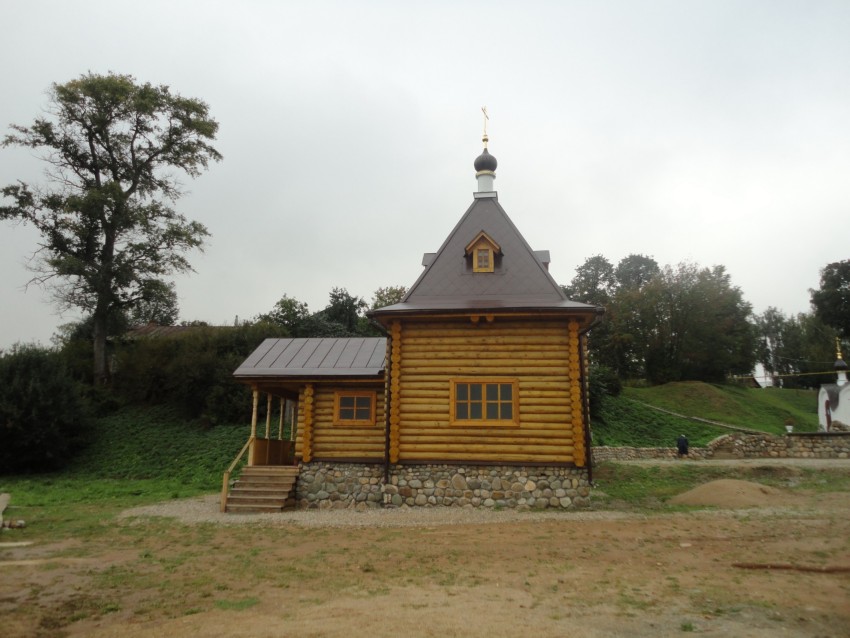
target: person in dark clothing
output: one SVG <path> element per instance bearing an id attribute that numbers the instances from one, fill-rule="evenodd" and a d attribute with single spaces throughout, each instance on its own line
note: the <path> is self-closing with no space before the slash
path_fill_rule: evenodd
<path id="1" fill-rule="evenodd" d="M 688 455 L 688 441 L 687 437 L 682 433 L 677 440 L 677 447 L 679 456 L 684 456 Z"/>

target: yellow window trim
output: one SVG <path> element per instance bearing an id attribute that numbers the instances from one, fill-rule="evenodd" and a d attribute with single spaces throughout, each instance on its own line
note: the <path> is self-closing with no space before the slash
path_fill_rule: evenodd
<path id="1" fill-rule="evenodd" d="M 334 390 L 334 409 L 333 424 L 336 426 L 355 426 L 366 427 L 375 426 L 376 422 L 376 401 L 377 393 L 375 391 Z M 341 399 L 346 398 L 355 398 L 355 406 L 357 397 L 368 397 L 370 401 L 369 410 L 369 417 L 366 419 L 359 419 L 355 418 L 349 419 L 341 417 Z"/>
<path id="2" fill-rule="evenodd" d="M 472 253 L 473 268 L 473 272 L 494 272 L 494 258 L 492 249 L 481 241 L 475 248 Z"/>
<path id="3" fill-rule="evenodd" d="M 480 244 L 485 243 L 497 252 L 501 252 L 501 248 L 497 242 L 485 232 L 481 230 L 471 242 L 469 242 L 465 248 L 465 254 L 470 254 L 473 248 Z"/>
<path id="4" fill-rule="evenodd" d="M 451 388 L 450 395 L 450 425 L 455 426 L 494 427 L 519 427 L 519 406 L 518 379 L 514 378 L 494 377 L 460 377 L 451 379 L 450 384 Z M 511 397 L 509 401 L 496 400 L 499 405 L 510 402 L 511 406 L 511 419 L 490 419 L 484 418 L 478 419 L 464 418 L 457 418 L 457 387 L 464 384 L 477 384 L 482 386 L 482 397 L 481 401 L 482 415 L 486 414 L 486 384 L 512 385 Z"/>
<path id="5" fill-rule="evenodd" d="M 495 256 L 501 253 L 501 248 L 486 232 L 482 231 L 465 247 L 465 255 L 472 259 L 473 272 L 495 272 Z M 486 264 L 483 258 L 479 264 L 479 251 L 486 251 Z"/>

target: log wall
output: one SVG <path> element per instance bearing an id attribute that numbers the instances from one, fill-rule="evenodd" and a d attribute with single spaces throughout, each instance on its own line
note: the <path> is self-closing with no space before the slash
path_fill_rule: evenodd
<path id="1" fill-rule="evenodd" d="M 578 324 L 559 321 L 508 320 L 497 317 L 494 322 L 407 322 L 392 327 L 392 336 L 400 342 L 398 357 L 393 356 L 393 381 L 398 374 L 398 461 L 462 461 L 560 463 L 584 464 L 583 420 L 580 382 Z M 458 377 L 496 377 L 518 379 L 519 425 L 515 427 L 458 426 L 450 424 L 450 380 Z"/>
<path id="2" fill-rule="evenodd" d="M 303 387 L 299 394 L 296 439 L 296 456 L 302 458 L 306 462 L 313 459 L 372 459 L 382 462 L 384 458 L 385 430 L 385 397 L 383 385 L 361 386 L 348 385 L 344 387 L 313 384 L 312 402 L 307 401 L 306 391 Z M 333 424 L 334 410 L 334 393 L 338 390 L 350 391 L 361 390 L 376 391 L 376 424 L 372 426 L 342 426 Z M 311 407 L 308 420 L 307 406 Z"/>

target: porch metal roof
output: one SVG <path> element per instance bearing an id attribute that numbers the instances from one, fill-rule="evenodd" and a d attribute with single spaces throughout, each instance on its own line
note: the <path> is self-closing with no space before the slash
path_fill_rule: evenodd
<path id="1" fill-rule="evenodd" d="M 384 371 L 387 341 L 384 337 L 372 338 L 270 338 L 263 341 L 260 345 L 234 372 L 235 378 L 274 377 L 344 377 L 381 375 Z"/>

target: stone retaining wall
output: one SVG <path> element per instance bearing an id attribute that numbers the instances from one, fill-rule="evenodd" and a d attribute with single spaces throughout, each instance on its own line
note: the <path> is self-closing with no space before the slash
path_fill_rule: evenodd
<path id="1" fill-rule="evenodd" d="M 750 435 L 736 433 L 722 436 L 712 441 L 705 447 L 691 447 L 688 457 L 698 459 L 713 459 L 716 451 L 721 450 L 737 458 L 805 458 L 844 459 L 850 458 L 850 433 L 842 432 L 817 432 L 792 434 L 777 436 L 768 434 Z M 592 449 L 594 462 L 609 460 L 624 460 L 676 458 L 678 455 L 675 447 L 667 448 L 644 448 L 599 446 Z"/>
<path id="2" fill-rule="evenodd" d="M 592 448 L 593 463 L 605 461 L 656 459 L 671 459 L 678 458 L 678 453 L 676 447 L 668 448 L 647 448 L 625 447 L 598 446 Z M 690 447 L 688 456 L 691 458 L 700 459 L 711 458 L 707 448 Z"/>
<path id="3" fill-rule="evenodd" d="M 589 506 L 590 490 L 586 469 L 564 467 L 474 466 L 439 464 L 391 466 L 389 482 L 383 483 L 384 465 L 317 462 L 302 464 L 296 491 L 297 506 L 304 508 L 348 508 L 365 509 L 379 507 L 432 507 L 436 506 L 531 509 L 571 509 Z"/>

